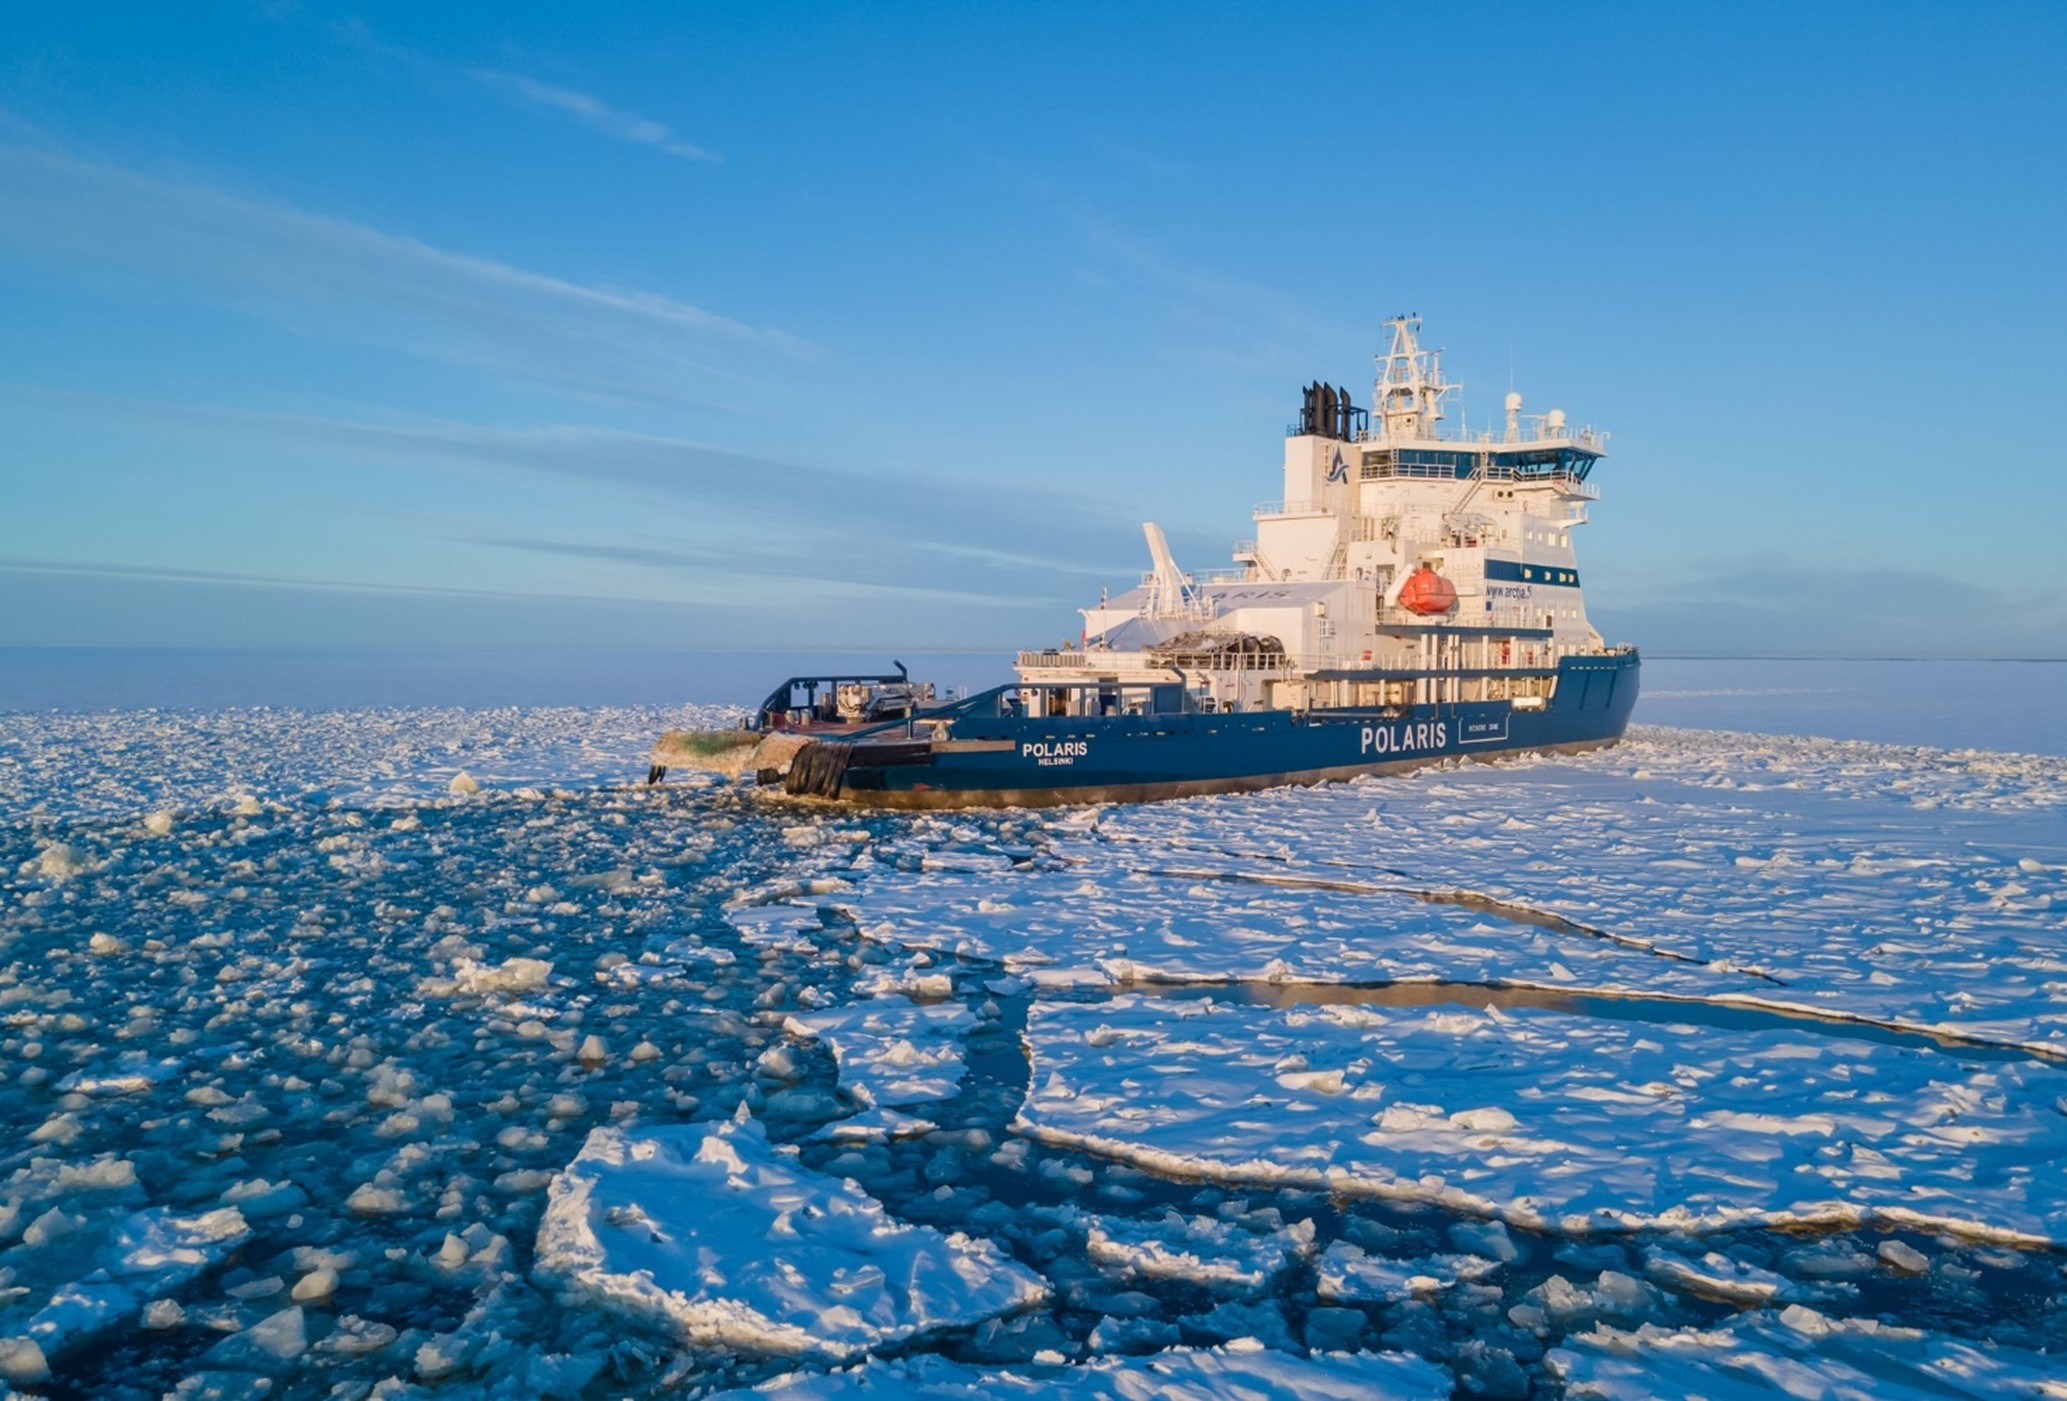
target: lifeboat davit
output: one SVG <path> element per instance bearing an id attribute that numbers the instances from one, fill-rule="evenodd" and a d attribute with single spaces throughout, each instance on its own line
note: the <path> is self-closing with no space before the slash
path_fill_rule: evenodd
<path id="1" fill-rule="evenodd" d="M 1433 615 L 1446 613 L 1454 607 L 1457 601 L 1456 589 L 1448 580 L 1424 565 L 1410 574 L 1401 589 L 1398 600 L 1400 606 L 1416 614 Z"/>

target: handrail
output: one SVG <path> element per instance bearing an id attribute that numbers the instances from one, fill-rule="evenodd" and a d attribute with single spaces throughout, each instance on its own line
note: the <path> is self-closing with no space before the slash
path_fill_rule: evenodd
<path id="1" fill-rule="evenodd" d="M 842 685 L 910 685 L 910 679 L 905 664 L 894 659 L 897 675 L 851 674 L 826 674 L 793 676 L 785 680 L 772 690 L 750 717 L 747 728 L 759 730 L 768 715 L 783 713 L 797 708 L 790 703 L 795 687 L 804 686 L 814 697 L 821 686 L 835 690 Z"/>

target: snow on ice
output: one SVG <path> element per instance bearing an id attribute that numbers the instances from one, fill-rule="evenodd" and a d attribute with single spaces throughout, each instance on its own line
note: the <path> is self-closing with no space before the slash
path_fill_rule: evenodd
<path id="1" fill-rule="evenodd" d="M 538 1271 L 573 1294 L 666 1319 L 693 1342 L 752 1351 L 843 1356 L 1036 1305 L 1047 1292 L 1039 1277 L 1011 1262 L 988 1242 L 898 1223 L 852 1182 L 806 1171 L 770 1145 L 758 1123 L 744 1121 L 649 1130 L 639 1134 L 596 1128 L 573 1163 L 555 1179 L 538 1238 Z"/>
<path id="2" fill-rule="evenodd" d="M 1028 1027 L 1033 1086 L 1019 1117 L 1023 1130 L 1168 1173 L 1279 1182 L 1434 1203 L 1536 1229 L 1710 1231 L 1746 1225 L 1900 1223 L 2067 1245 L 2067 1183 L 2051 1165 L 2067 1155 L 2067 1068 L 2031 1059 L 1970 1061 L 1840 1036 L 1613 1021 L 1540 1010 L 1332 1006 L 1278 1009 L 1122 994 L 1101 1002 L 1037 1005 Z"/>
<path id="3" fill-rule="evenodd" d="M 1522 759 L 1316 788 L 1098 810 L 1088 823 L 1055 823 L 1044 863 L 1008 878 L 907 867 L 875 872 L 845 905 L 867 933 L 890 941 L 998 960 L 1051 986 L 1147 980 L 1492 983 L 1777 1007 L 2036 1048 L 2067 1059 L 2067 995 L 2058 946 L 2067 908 L 2067 760 L 1818 741 L 1649 731 L 1627 745 L 1582 758 Z"/>
<path id="4" fill-rule="evenodd" d="M 1083 1364 L 1001 1369 L 969 1367 L 936 1356 L 896 1361 L 872 1361 L 855 1369 L 780 1379 L 749 1392 L 727 1393 L 735 1401 L 764 1397 L 772 1401 L 844 1401 L 848 1398 L 912 1397 L 946 1401 L 1000 1394 L 1128 1401 L 1151 1396 L 1176 1401 L 1215 1401 L 1226 1396 L 1271 1401 L 1436 1401 L 1452 1395 L 1449 1375 L 1424 1361 L 1396 1353 L 1287 1355 L 1248 1340 L 1209 1350 L 1173 1348 L 1150 1357 L 1101 1359 Z"/>
<path id="5" fill-rule="evenodd" d="M 1647 1324 L 1631 1330 L 1603 1327 L 1577 1334 L 1549 1355 L 1550 1370 L 1565 1383 L 1566 1396 L 1614 1401 L 1648 1401 L 1659 1396 L 1813 1396 L 1838 1401 L 1886 1401 L 1972 1395 L 2067 1398 L 2067 1378 L 2057 1357 L 1991 1344 L 1972 1345 L 1937 1334 L 1866 1319 L 1831 1318 L 1800 1304 L 1776 1312 L 1748 1312 L 1711 1329 L 1669 1329 Z"/>
<path id="6" fill-rule="evenodd" d="M 829 1136 L 851 1139 L 918 1132 L 937 1126 L 900 1111 L 909 1106 L 946 1099 L 954 1094 L 966 1071 L 962 1042 L 978 1021 L 970 1009 L 956 1002 L 918 1003 L 894 993 L 838 1008 L 789 1015 L 783 1024 L 793 1035 L 822 1043 L 831 1049 L 838 1068 L 838 1089 L 861 1106 L 862 1112 L 827 1128 Z"/>

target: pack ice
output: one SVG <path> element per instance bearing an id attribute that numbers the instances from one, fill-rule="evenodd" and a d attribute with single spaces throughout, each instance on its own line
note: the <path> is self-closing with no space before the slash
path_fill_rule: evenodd
<path id="1" fill-rule="evenodd" d="M 827 1366 L 776 1384 L 805 1394 L 1074 1390 L 1081 1394 L 1428 1394 L 1631 1393 L 1648 1373 L 1706 1395 L 1788 1382 L 2037 1395 L 2066 1338 L 2059 1253 L 1990 1243 L 2059 1241 L 2067 779 L 2061 760 L 1652 731 L 1607 754 L 1146 808 L 911 816 L 771 812 L 731 787 L 632 789 L 646 742 L 679 711 L 12 716 L 0 728 L 0 1116 L 19 1131 L 0 1148 L 0 1382 L 77 1394 L 669 1394 Z"/>
<path id="2" fill-rule="evenodd" d="M 1746 1225 L 1926 1225 L 2039 1244 L 2067 1243 L 2067 1182 L 2049 1166 L 2067 1155 L 2067 1069 L 2032 1060 L 1962 1062 L 1903 1047 L 1832 1038 L 1608 1021 L 1537 1010 L 1331 1006 L 1281 1009 L 1123 994 L 1101 1002 L 1038 1004 L 1026 1030 L 1034 1074 L 1017 1126 L 1048 1141 L 1075 1144 L 1167 1173 L 1303 1185 L 1429 1202 L 1535 1229 L 1712 1231 Z"/>
<path id="3" fill-rule="evenodd" d="M 844 1401 L 848 1398 L 909 1397 L 948 1401 L 992 1395 L 1052 1396 L 1092 1401 L 1131 1401 L 1152 1396 L 1170 1401 L 1215 1401 L 1226 1396 L 1261 1401 L 1442 1401 L 1452 1393 L 1448 1374 L 1420 1359 L 1396 1353 L 1293 1355 L 1270 1350 L 1252 1339 L 1213 1349 L 1172 1348 L 1147 1357 L 1108 1357 L 1073 1366 L 1059 1364 L 1018 1368 L 976 1368 L 933 1356 L 892 1361 L 874 1360 L 853 1369 L 779 1379 L 749 1391 L 722 1393 L 732 1401 Z"/>

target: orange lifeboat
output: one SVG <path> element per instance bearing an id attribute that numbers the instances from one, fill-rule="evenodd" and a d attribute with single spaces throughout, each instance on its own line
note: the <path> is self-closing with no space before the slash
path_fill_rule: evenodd
<path id="1" fill-rule="evenodd" d="M 1410 574 L 1401 589 L 1398 600 L 1400 606 L 1417 614 L 1432 615 L 1448 613 L 1457 603 L 1457 592 L 1451 582 L 1424 565 Z"/>

